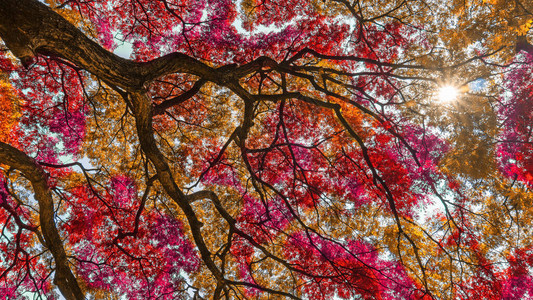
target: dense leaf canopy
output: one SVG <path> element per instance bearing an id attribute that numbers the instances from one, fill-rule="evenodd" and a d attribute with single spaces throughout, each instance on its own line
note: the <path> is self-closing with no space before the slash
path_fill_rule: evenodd
<path id="1" fill-rule="evenodd" d="M 0 0 L 0 295 L 8 299 L 207 299 L 524 299 L 533 297 L 533 44 L 533 2 L 522 0 L 352 0 L 120 0 Z"/>

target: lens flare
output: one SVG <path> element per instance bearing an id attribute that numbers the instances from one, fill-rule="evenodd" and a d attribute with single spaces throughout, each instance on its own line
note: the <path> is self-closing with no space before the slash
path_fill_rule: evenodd
<path id="1" fill-rule="evenodd" d="M 459 90 L 458 88 L 453 86 L 448 85 L 446 86 L 439 87 L 438 96 L 439 101 L 445 103 L 454 101 L 458 96 L 459 94 Z"/>

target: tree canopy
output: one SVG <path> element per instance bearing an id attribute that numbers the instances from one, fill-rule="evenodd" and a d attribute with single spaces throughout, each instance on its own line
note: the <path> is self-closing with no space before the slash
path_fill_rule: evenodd
<path id="1" fill-rule="evenodd" d="M 9 299 L 446 299 L 524 299 L 533 296 L 533 44 L 533 2 L 520 0 L 371 0 L 239 0 L 0 0 L 0 294 Z"/>

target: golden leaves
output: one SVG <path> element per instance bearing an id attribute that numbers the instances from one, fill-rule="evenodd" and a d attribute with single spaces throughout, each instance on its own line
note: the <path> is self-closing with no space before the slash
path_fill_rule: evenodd
<path id="1" fill-rule="evenodd" d="M 518 25 L 516 29 L 515 30 L 518 36 L 522 36 L 527 34 L 529 30 L 533 27 L 533 19 L 529 19 L 527 22 L 523 22 L 523 24 L 522 25 Z"/>
<path id="2" fill-rule="evenodd" d="M 137 170 L 139 166 L 141 154 L 136 135 L 131 133 L 135 131 L 133 117 L 127 112 L 125 103 L 117 95 L 109 91 L 96 93 L 91 101 L 93 108 L 87 120 L 86 131 L 86 136 L 84 143 L 82 156 L 87 156 L 96 167 L 105 167 L 108 173 L 124 173 L 134 178 L 139 177 L 131 174 L 132 170 Z"/>
<path id="3" fill-rule="evenodd" d="M 532 5 L 527 1 L 519 3 L 518 1 L 494 0 L 453 1 L 450 6 L 449 11 L 455 20 L 447 30 L 441 31 L 441 36 L 448 47 L 459 51 L 463 48 L 473 44 L 478 43 L 486 49 L 496 50 L 502 47 L 508 47 L 500 54 L 509 55 L 513 55 L 512 50 L 516 41 L 516 37 L 526 34 L 531 27 L 532 22 L 528 16 L 527 11 L 531 11 Z"/>
<path id="4" fill-rule="evenodd" d="M 16 91 L 8 81 L 8 80 L 3 78 L 0 72 L 0 141 L 3 142 L 9 143 L 11 139 L 10 136 L 12 128 L 17 124 L 17 121 L 20 116 L 19 107 L 19 103 L 20 101 L 16 94 Z"/>

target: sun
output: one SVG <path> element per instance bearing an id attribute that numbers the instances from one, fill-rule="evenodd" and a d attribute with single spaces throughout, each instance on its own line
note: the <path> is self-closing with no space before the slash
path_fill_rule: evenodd
<path id="1" fill-rule="evenodd" d="M 439 88 L 438 93 L 438 98 L 440 102 L 445 103 L 451 102 L 455 100 L 459 95 L 459 90 L 456 86 L 447 85 Z"/>

